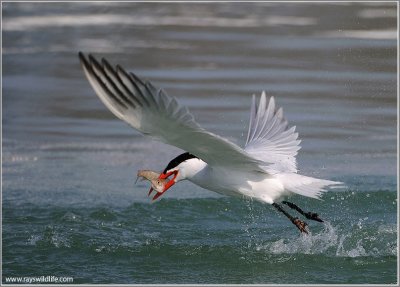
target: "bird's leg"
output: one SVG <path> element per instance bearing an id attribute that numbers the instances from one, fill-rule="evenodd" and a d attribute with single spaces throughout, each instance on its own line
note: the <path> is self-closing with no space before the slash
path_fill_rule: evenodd
<path id="1" fill-rule="evenodd" d="M 302 221 L 296 217 L 291 216 L 291 215 L 284 210 L 279 204 L 275 203 L 273 203 L 272 206 L 274 206 L 278 211 L 283 213 L 286 217 L 288 217 L 291 222 L 300 230 L 300 232 L 308 234 L 307 228 L 308 224 L 307 223 Z"/>
<path id="2" fill-rule="evenodd" d="M 283 204 L 285 204 L 290 207 L 290 208 L 295 210 L 304 216 L 308 219 L 313 220 L 320 222 L 323 222 L 323 220 L 319 218 L 318 214 L 316 213 L 309 212 L 305 212 L 297 206 L 297 205 L 287 201 L 282 201 Z"/>

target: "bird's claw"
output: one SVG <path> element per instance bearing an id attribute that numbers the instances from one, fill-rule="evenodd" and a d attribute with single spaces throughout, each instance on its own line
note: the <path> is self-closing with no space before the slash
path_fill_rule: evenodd
<path id="1" fill-rule="evenodd" d="M 299 220 L 301 219 L 296 218 L 292 221 L 300 231 L 301 233 L 305 233 L 308 234 L 308 227 L 307 229 L 308 224 L 306 222 Z"/>
<path id="2" fill-rule="evenodd" d="M 320 222 L 325 222 L 321 219 L 320 219 L 318 214 L 316 213 L 309 212 L 305 214 L 305 217 L 308 219 Z"/>

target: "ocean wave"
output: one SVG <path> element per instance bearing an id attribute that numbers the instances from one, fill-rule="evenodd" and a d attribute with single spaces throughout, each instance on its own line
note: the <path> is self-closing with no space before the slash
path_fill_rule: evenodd
<path id="1" fill-rule="evenodd" d="M 383 40 L 396 40 L 397 36 L 397 31 L 394 29 L 384 29 L 380 30 L 374 29 L 376 30 L 349 30 L 329 31 L 323 32 L 319 34 L 318 35 L 318 36 L 330 38 L 348 38 L 360 39 Z"/>
<path id="2" fill-rule="evenodd" d="M 237 258 L 257 257 L 266 255 L 274 256 L 274 260 L 286 260 L 288 255 L 316 255 L 331 258 L 359 258 L 363 257 L 376 258 L 397 255 L 397 230 L 395 224 L 373 220 L 367 216 L 358 219 L 354 218 L 327 221 L 323 224 L 311 224 L 309 235 L 301 235 L 292 225 L 282 225 L 278 222 L 264 223 L 265 218 L 271 217 L 270 210 L 264 209 L 256 203 L 243 206 L 234 200 L 227 207 L 228 199 L 197 199 L 195 200 L 172 200 L 156 205 L 137 203 L 128 208 L 119 210 L 103 207 L 86 210 L 70 210 L 45 213 L 44 218 L 53 217 L 53 223 L 45 226 L 41 229 L 32 230 L 26 240 L 27 245 L 42 248 L 70 249 L 79 252 L 106 253 L 115 256 L 147 252 L 151 254 L 175 253 L 180 255 L 201 256 L 211 252 L 228 253 Z"/>
<path id="3" fill-rule="evenodd" d="M 395 9 L 391 9 L 380 8 L 376 9 L 363 9 L 361 10 L 357 13 L 359 17 L 368 19 L 381 18 L 395 18 L 397 17 L 397 13 Z"/>
<path id="4" fill-rule="evenodd" d="M 315 18 L 307 17 L 287 16 L 252 17 L 247 18 L 207 17 L 170 16 L 160 15 L 155 16 L 141 15 L 105 14 L 82 14 L 80 15 L 52 15 L 28 16 L 6 17 L 3 21 L 3 31 L 31 31 L 45 28 L 64 27 L 104 26 L 115 25 L 155 26 L 184 26 L 207 27 L 257 27 L 283 25 L 292 25 L 296 26 L 315 25 L 317 22 Z"/>

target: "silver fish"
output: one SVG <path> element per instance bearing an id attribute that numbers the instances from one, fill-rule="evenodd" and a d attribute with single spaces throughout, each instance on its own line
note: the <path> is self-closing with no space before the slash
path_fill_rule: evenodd
<path id="1" fill-rule="evenodd" d="M 164 191 L 165 184 L 168 182 L 168 179 L 159 179 L 160 173 L 154 172 L 156 171 L 146 170 L 139 170 L 137 174 L 137 178 L 136 183 L 138 179 L 141 178 L 141 180 L 145 180 L 145 179 L 151 182 L 151 186 L 156 192 L 160 192 L 159 193 Z"/>

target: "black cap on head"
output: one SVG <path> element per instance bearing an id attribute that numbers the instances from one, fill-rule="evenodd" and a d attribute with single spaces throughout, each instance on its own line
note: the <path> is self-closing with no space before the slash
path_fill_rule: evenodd
<path id="1" fill-rule="evenodd" d="M 176 157 L 168 163 L 167 167 L 164 169 L 163 173 L 165 174 L 167 171 L 176 167 L 181 163 L 189 159 L 193 158 L 197 158 L 197 157 L 193 155 L 188 152 L 186 152 Z"/>

